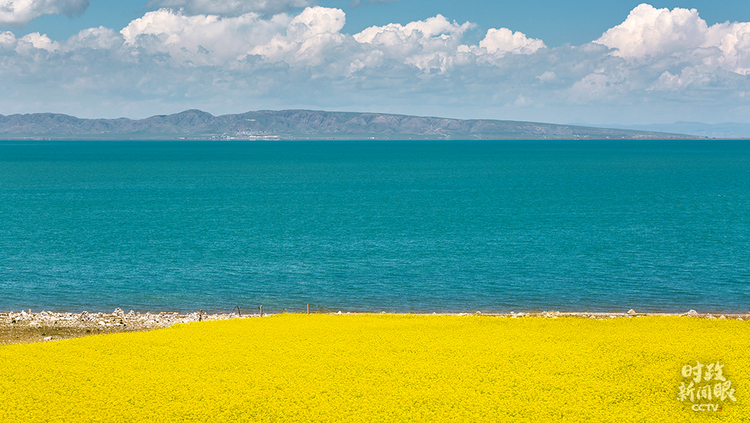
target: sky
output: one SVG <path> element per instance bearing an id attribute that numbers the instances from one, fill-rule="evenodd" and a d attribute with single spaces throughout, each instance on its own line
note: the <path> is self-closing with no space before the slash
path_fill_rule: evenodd
<path id="1" fill-rule="evenodd" d="M 522 2 L 475 0 L 0 0 L 0 114 L 53 112 L 85 117 L 145 117 L 196 108 L 218 115 L 256 110 L 307 109 L 394 113 L 431 116 L 593 124 L 648 124 L 681 121 L 750 123 L 750 3 L 745 0 L 662 2 L 583 0 L 576 1 L 528 0 Z"/>

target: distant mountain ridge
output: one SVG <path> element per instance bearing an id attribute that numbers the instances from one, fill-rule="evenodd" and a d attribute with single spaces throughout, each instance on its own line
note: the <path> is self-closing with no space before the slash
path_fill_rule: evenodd
<path id="1" fill-rule="evenodd" d="M 173 115 L 159 115 L 137 120 L 124 118 L 112 119 L 83 119 L 63 114 L 47 113 L 0 115 L 0 139 L 163 140 L 188 139 L 268 139 L 289 140 L 312 139 L 366 139 L 389 140 L 415 139 L 432 140 L 450 139 L 479 140 L 504 139 L 689 139 L 697 136 L 646 131 L 499 120 L 469 120 L 374 113 L 334 112 L 303 110 L 260 111 L 217 116 L 198 110 L 187 110 Z"/>
<path id="2" fill-rule="evenodd" d="M 750 124 L 745 123 L 729 122 L 713 124 L 709 124 L 697 122 L 691 122 L 679 121 L 669 124 L 626 125 L 594 125 L 597 127 L 635 130 L 679 133 L 701 137 L 725 139 L 746 139 L 750 138 Z"/>

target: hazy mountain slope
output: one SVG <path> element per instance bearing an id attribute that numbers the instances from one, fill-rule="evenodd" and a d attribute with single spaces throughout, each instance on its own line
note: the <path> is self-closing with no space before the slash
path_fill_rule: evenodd
<path id="1" fill-rule="evenodd" d="M 467 120 L 370 113 L 334 112 L 300 110 L 254 111 L 240 114 L 215 116 L 199 110 L 188 110 L 177 114 L 154 116 L 139 120 L 121 119 L 83 119 L 61 114 L 44 113 L 4 116 L 0 115 L 0 138 L 11 139 L 34 138 L 65 139 L 311 139 L 643 139 L 690 138 L 690 136 L 631 130 L 497 120 Z"/>
<path id="2" fill-rule="evenodd" d="M 714 124 L 709 124 L 697 122 L 687 122 L 681 121 L 669 124 L 628 125 L 597 125 L 597 127 L 605 127 L 645 131 L 659 131 L 686 134 L 698 137 L 704 137 L 724 139 L 746 138 L 750 138 L 750 124 L 729 122 Z"/>

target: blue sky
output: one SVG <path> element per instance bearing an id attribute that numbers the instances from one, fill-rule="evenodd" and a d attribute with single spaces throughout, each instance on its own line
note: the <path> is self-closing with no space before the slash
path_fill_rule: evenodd
<path id="1" fill-rule="evenodd" d="M 705 0 L 677 2 L 527 0 L 523 2 L 472 0 L 134 0 L 0 0 L 0 114 L 52 111 L 87 117 L 142 117 L 199 108 L 215 114 L 237 113 L 249 110 L 294 108 L 386 112 L 466 118 L 488 118 L 559 122 L 642 124 L 691 120 L 712 123 L 750 120 L 750 3 L 737 1 L 710 2 Z"/>

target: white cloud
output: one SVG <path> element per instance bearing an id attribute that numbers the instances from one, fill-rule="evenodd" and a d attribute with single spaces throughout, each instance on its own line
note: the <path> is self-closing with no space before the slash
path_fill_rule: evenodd
<path id="1" fill-rule="evenodd" d="M 739 74 L 746 75 L 750 74 L 750 23 L 727 23 L 715 24 L 709 28 L 704 47 L 716 47 L 721 53 L 716 59 L 716 65 Z"/>
<path id="2" fill-rule="evenodd" d="M 710 75 L 719 69 L 745 75 L 750 72 L 750 23 L 720 23 L 709 27 L 695 9 L 657 9 L 647 4 L 641 4 L 634 9 L 623 23 L 610 29 L 594 42 L 612 48 L 614 55 L 643 64 L 649 64 L 663 68 L 681 66 L 689 71 L 679 71 L 683 75 L 678 77 L 665 68 L 660 71 L 658 87 L 683 87 L 687 84 L 703 83 L 712 79 Z M 681 81 L 678 85 L 675 78 Z"/>
<path id="3" fill-rule="evenodd" d="M 676 8 L 671 11 L 667 8 L 657 9 L 647 4 L 641 4 L 632 10 L 624 22 L 606 31 L 596 42 L 617 50 L 614 54 L 623 57 L 643 58 L 649 56 L 659 56 L 684 52 L 699 47 L 705 40 L 708 29 L 706 22 L 699 17 L 697 10 Z"/>
<path id="4" fill-rule="evenodd" d="M 39 50 L 44 50 L 48 52 L 53 52 L 60 49 L 59 43 L 51 40 L 47 35 L 35 32 L 26 35 L 18 39 L 18 43 L 16 49 L 17 53 L 26 52 L 34 49 Z"/>
<path id="5" fill-rule="evenodd" d="M 601 99 L 608 98 L 622 94 L 622 84 L 626 81 L 620 76 L 612 73 L 596 72 L 587 75 L 577 82 L 573 84 L 569 91 L 573 99 L 579 102 L 586 103 L 593 99 Z"/>
<path id="6" fill-rule="evenodd" d="M 0 25 L 8 26 L 21 27 L 37 17 L 50 14 L 58 14 L 65 15 L 70 17 L 80 15 L 85 11 L 89 4 L 89 0 L 0 0 Z"/>
<path id="7" fill-rule="evenodd" d="M 259 55 L 272 62 L 285 61 L 291 64 L 316 65 L 331 58 L 327 48 L 341 44 L 347 37 L 340 32 L 345 22 L 345 14 L 342 10 L 319 7 L 308 7 L 294 18 L 281 12 L 266 20 L 256 13 L 249 13 L 236 17 L 221 17 L 213 15 L 188 16 L 169 9 L 159 9 L 133 21 L 121 32 L 127 46 L 137 48 L 136 53 L 153 54 L 165 53 L 178 62 L 194 65 L 233 65 L 243 60 L 249 55 Z"/>
<path id="8" fill-rule="evenodd" d="M 81 48 L 88 48 L 100 50 L 113 50 L 122 46 L 124 40 L 122 35 L 109 28 L 101 26 L 97 28 L 90 28 L 82 30 L 77 34 L 68 39 L 65 44 L 66 50 L 75 50 Z"/>
<path id="9" fill-rule="evenodd" d="M 712 72 L 719 68 L 743 75 L 750 73 L 750 22 L 720 23 L 709 27 L 695 9 L 657 9 L 647 4 L 641 4 L 632 11 L 623 23 L 610 29 L 594 42 L 614 49 L 613 55 L 643 61 L 661 61 L 673 59 L 694 67 L 690 74 Z M 675 79 L 664 75 L 677 77 L 666 71 L 659 78 L 665 84 L 656 84 L 662 87 L 684 85 L 698 81 L 706 81 L 708 78 L 680 77 L 681 83 L 675 85 Z"/>
<path id="10" fill-rule="evenodd" d="M 15 35 L 9 31 L 0 32 L 0 46 L 6 49 L 11 48 L 15 48 L 16 43 L 17 41 Z"/>
<path id="11" fill-rule="evenodd" d="M 464 53 L 458 49 L 461 45 L 461 38 L 466 31 L 476 26 L 468 22 L 459 25 L 455 21 L 451 23 L 442 14 L 422 21 L 417 21 L 404 25 L 394 23 L 383 26 L 376 26 L 370 27 L 353 36 L 355 40 L 369 50 L 377 52 L 374 56 L 371 52 L 368 58 L 380 58 L 374 63 L 382 63 L 386 60 L 393 60 L 414 66 L 421 70 L 437 69 L 442 73 L 452 64 L 457 53 Z"/>
<path id="12" fill-rule="evenodd" d="M 484 39 L 480 41 L 479 46 L 485 49 L 491 54 L 502 55 L 506 53 L 523 54 L 532 54 L 541 48 L 545 47 L 544 43 L 541 39 L 528 38 L 521 32 L 514 32 L 506 28 L 495 29 L 489 29 Z"/>
<path id="13" fill-rule="evenodd" d="M 310 6 L 309 0 L 151 0 L 147 7 L 154 8 L 171 8 L 177 10 L 181 10 L 184 14 L 191 15 L 208 15 L 239 16 L 248 13 L 258 13 L 271 15 L 289 11 L 294 8 L 299 8 Z"/>
<path id="14" fill-rule="evenodd" d="M 306 9 L 292 20 L 287 29 L 286 34 L 288 39 L 298 42 L 303 42 L 322 34 L 328 34 L 339 33 L 345 24 L 345 13 L 339 9 L 320 7 L 311 7 Z"/>
<path id="15" fill-rule="evenodd" d="M 124 38 L 125 44 L 138 49 L 145 54 L 166 53 L 179 62 L 190 62 L 194 64 L 221 64 L 237 60 L 247 54 L 249 50 L 256 46 L 270 42 L 277 33 L 287 27 L 292 18 L 284 14 L 279 14 L 270 19 L 261 19 L 258 14 L 250 13 L 238 17 L 224 18 L 213 15 L 188 16 L 168 9 L 161 10 L 146 13 L 143 17 L 133 21 L 120 32 Z"/>
<path id="16" fill-rule="evenodd" d="M 341 60 L 338 54 L 332 50 L 346 42 L 347 37 L 339 31 L 345 26 L 345 13 L 339 9 L 319 7 L 309 7 L 290 21 L 285 30 L 275 36 L 267 43 L 255 47 L 248 53 L 262 56 L 272 61 L 287 61 L 291 64 L 314 66 L 328 62 Z"/>
<path id="17" fill-rule="evenodd" d="M 422 21 L 417 21 L 404 25 L 394 23 L 383 26 L 375 26 L 367 28 L 353 37 L 359 42 L 380 45 L 394 45 L 403 43 L 412 37 L 427 40 L 438 37 L 442 40 L 459 37 L 467 30 L 475 26 L 469 22 L 459 25 L 455 22 L 451 23 L 442 14 Z"/>
<path id="18" fill-rule="evenodd" d="M 684 68 L 678 75 L 674 75 L 667 71 L 664 72 L 647 90 L 662 91 L 678 91 L 684 88 L 692 85 L 709 83 L 709 79 L 706 75 L 702 75 L 694 68 Z"/>

